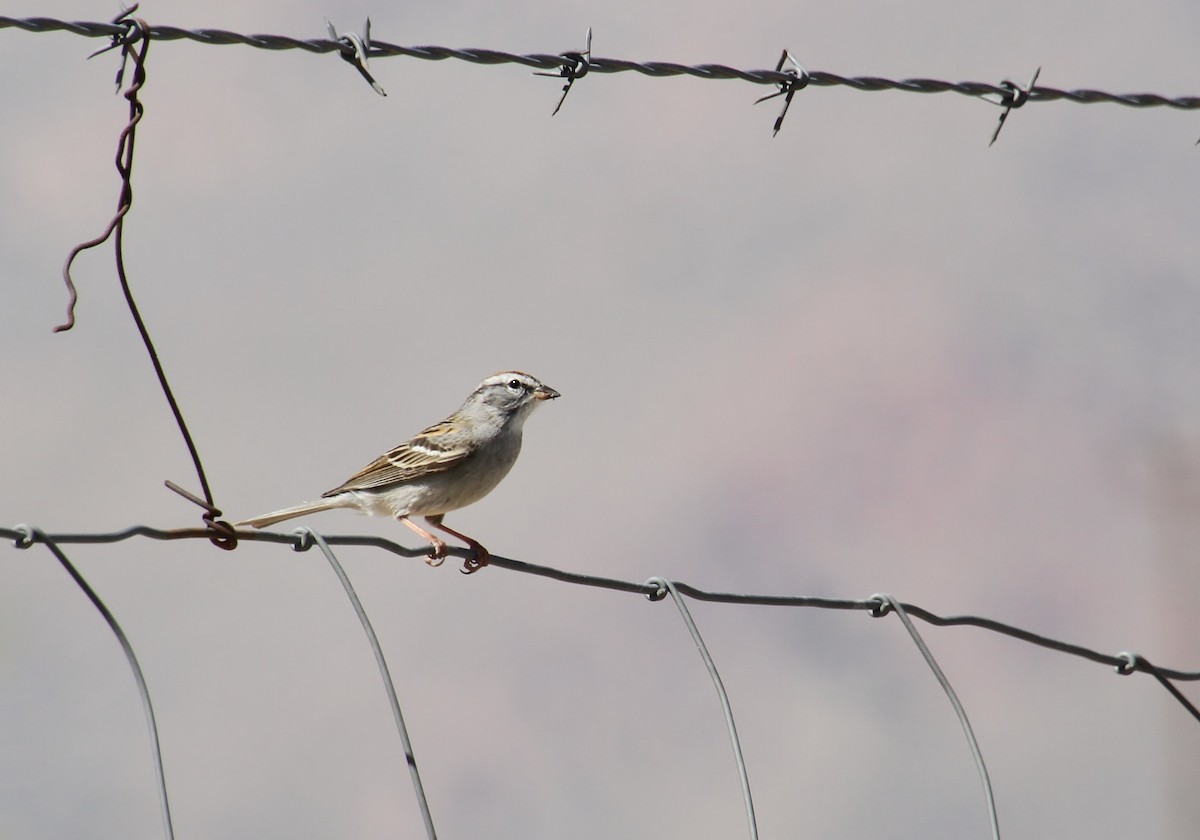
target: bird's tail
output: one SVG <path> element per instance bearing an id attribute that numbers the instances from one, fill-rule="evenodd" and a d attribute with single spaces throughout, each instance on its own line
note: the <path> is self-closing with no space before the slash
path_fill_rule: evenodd
<path id="1" fill-rule="evenodd" d="M 321 511 L 338 508 L 353 507 L 353 501 L 349 494 L 340 494 L 336 496 L 302 504 L 251 518 L 235 523 L 235 527 L 249 526 L 255 528 L 263 528 L 279 522 Z"/>

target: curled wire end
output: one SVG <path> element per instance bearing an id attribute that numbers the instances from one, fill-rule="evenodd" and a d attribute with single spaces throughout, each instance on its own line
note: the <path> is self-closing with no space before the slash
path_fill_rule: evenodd
<path id="1" fill-rule="evenodd" d="M 206 513 L 202 515 L 202 519 L 208 529 L 212 532 L 209 537 L 210 543 L 223 550 L 232 551 L 238 547 L 238 539 L 234 527 L 226 521 L 217 519 L 221 514 L 219 510 L 212 514 Z"/>
<path id="2" fill-rule="evenodd" d="M 1116 673 L 1122 675 L 1129 675 L 1138 670 L 1139 663 L 1143 658 L 1135 652 L 1123 651 L 1116 654 L 1117 658 L 1124 660 L 1114 668 Z"/>
<path id="3" fill-rule="evenodd" d="M 35 543 L 40 535 L 40 531 L 32 526 L 24 524 L 18 524 L 13 530 L 17 531 L 20 535 L 14 542 L 14 546 L 19 549 L 27 549 Z"/>
<path id="4" fill-rule="evenodd" d="M 371 24 L 368 16 L 365 22 L 362 36 L 354 33 L 338 33 L 330 20 L 326 17 L 325 21 L 330 38 L 339 44 L 341 58 L 354 66 L 359 73 L 370 85 L 375 92 L 381 96 L 388 96 L 385 91 L 368 70 L 368 56 L 370 48 L 370 34 Z"/>
<path id="5" fill-rule="evenodd" d="M 304 552 L 310 549 L 315 543 L 313 532 L 309 528 L 301 526 L 297 528 L 290 533 L 296 540 L 292 547 L 295 552 Z"/>
<path id="6" fill-rule="evenodd" d="M 892 610 L 895 602 L 893 596 L 885 593 L 876 593 L 866 600 L 872 602 L 871 613 L 872 617 L 883 617 L 889 614 Z"/>
<path id="7" fill-rule="evenodd" d="M 644 585 L 647 587 L 653 587 L 654 591 L 646 593 L 647 599 L 652 602 L 656 602 L 664 599 L 669 593 L 669 587 L 665 579 L 656 576 L 648 579 Z"/>
<path id="8" fill-rule="evenodd" d="M 67 331 L 73 328 L 75 324 L 75 309 L 78 298 L 78 293 L 75 285 L 70 275 L 70 266 L 79 249 L 75 249 L 69 256 L 63 269 L 63 280 L 68 289 L 69 297 L 67 308 L 67 317 L 66 321 L 52 328 L 52 333 L 57 333 Z"/>
<path id="9" fill-rule="evenodd" d="M 122 61 L 116 77 L 117 92 L 121 89 L 125 69 L 128 59 L 132 54 L 136 67 L 134 82 L 125 94 L 131 105 L 130 121 L 121 135 L 116 163 L 123 182 L 118 210 L 102 234 L 72 248 L 63 265 L 62 276 L 69 293 L 66 321 L 52 329 L 56 333 L 72 329 L 75 323 L 75 311 L 78 294 L 70 272 L 73 262 L 82 251 L 96 247 L 109 239 L 130 209 L 132 198 L 130 175 L 132 167 L 132 145 L 135 128 L 143 111 L 136 94 L 144 82 L 144 63 L 150 40 L 150 28 L 143 19 L 127 17 L 138 7 L 135 5 L 113 20 L 114 24 L 127 24 L 126 32 L 112 36 L 112 45 L 96 52 L 93 56 L 118 46 L 122 47 Z M 120 256 L 118 255 L 118 274 L 124 286 L 125 282 Z M 133 51 L 132 44 L 142 40 L 141 51 Z M 134 319 L 139 320 L 135 310 Z M 132 300 L 129 305 L 134 308 Z"/>

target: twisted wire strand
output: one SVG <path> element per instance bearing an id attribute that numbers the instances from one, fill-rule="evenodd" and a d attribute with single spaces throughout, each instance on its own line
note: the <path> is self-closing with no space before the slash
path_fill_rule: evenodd
<path id="1" fill-rule="evenodd" d="M 205 509 L 202 518 L 210 529 L 212 543 L 230 551 L 237 546 L 232 527 L 220 521 L 221 511 L 216 506 L 199 452 L 135 298 L 126 272 L 124 252 L 124 223 L 133 201 L 132 180 L 136 131 L 146 111 L 139 94 L 147 79 L 146 61 L 151 39 L 142 36 L 149 27 L 141 18 L 130 18 L 125 21 L 128 26 L 110 25 L 118 31 L 113 37 L 113 48 L 120 46 L 122 54 L 121 72 L 118 76 L 118 87 L 124 72 L 126 60 L 133 59 L 133 72 L 129 87 L 123 94 L 129 105 L 127 123 L 120 132 L 115 163 L 121 181 L 116 211 L 102 233 L 73 247 L 65 260 L 62 275 L 69 294 L 66 321 L 53 329 L 56 333 L 72 329 L 75 324 L 75 311 L 78 295 L 71 273 L 72 264 L 82 252 L 97 247 L 112 237 L 117 276 L 123 296 L 194 466 L 203 496 L 199 498 L 168 480 L 166 486 Z"/>
<path id="2" fill-rule="evenodd" d="M 591 73 L 633 72 L 658 78 L 684 75 L 704 79 L 732 79 L 766 86 L 795 81 L 795 75 L 768 69 L 743 70 L 716 63 L 690 64 L 660 61 L 635 61 L 616 58 L 592 57 L 588 65 Z M 923 78 L 895 80 L 874 76 L 845 76 L 825 71 L 808 71 L 808 84 L 822 87 L 845 86 L 860 91 L 897 91 L 929 94 L 950 92 L 977 98 L 992 96 L 1002 100 L 1012 94 L 1010 89 L 1000 84 L 966 81 L 954 82 Z M 304 39 L 272 34 L 244 34 L 213 28 L 191 29 L 155 24 L 148 29 L 151 39 L 166 41 L 188 40 L 209 45 L 241 45 L 275 51 L 296 49 L 318 54 L 344 51 L 347 45 L 331 39 Z M 562 54 L 519 54 L 483 48 L 453 48 L 431 45 L 405 46 L 372 40 L 369 58 L 401 56 L 436 61 L 454 59 L 482 65 L 516 64 L 548 71 L 564 66 Z M 1037 85 L 1029 93 L 1028 102 L 1068 101 L 1079 104 L 1117 104 L 1135 108 L 1166 107 L 1183 110 L 1200 110 L 1200 96 L 1169 97 L 1155 93 L 1113 93 L 1087 88 L 1066 90 Z M 60 20 L 46 17 L 16 18 L 0 16 L 0 29 L 13 28 L 36 33 L 60 31 L 87 37 L 109 37 L 122 35 L 124 27 L 112 23 Z"/>

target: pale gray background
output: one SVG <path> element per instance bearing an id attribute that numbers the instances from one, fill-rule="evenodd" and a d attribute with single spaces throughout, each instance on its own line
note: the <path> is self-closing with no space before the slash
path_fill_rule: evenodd
<path id="1" fill-rule="evenodd" d="M 595 75 L 582 80 L 552 120 L 560 85 L 519 68 L 384 58 L 372 66 L 390 96 L 382 100 L 338 57 L 179 42 L 152 44 L 126 241 L 129 275 L 228 516 L 248 516 L 313 497 L 458 404 L 481 377 L 509 366 L 529 370 L 565 395 L 531 419 L 521 463 L 494 495 L 448 520 L 505 556 L 633 580 L 664 574 L 710 589 L 862 598 L 882 590 L 945 613 L 979 613 L 1113 652 L 1133 648 L 1164 664 L 1200 668 L 1195 604 L 1200 480 L 1198 113 L 1058 103 L 1016 111 L 994 149 L 986 146 L 999 110 L 972 98 L 814 88 L 797 95 L 782 134 L 770 137 L 778 102 L 750 107 L 768 89 L 738 82 Z M 491 570 L 469 578 L 373 550 L 339 552 L 377 622 L 443 838 L 744 837 L 742 805 L 716 696 L 672 605 Z M 250 543 L 229 555 L 200 542 L 67 549 L 123 623 L 141 657 L 156 704 L 179 837 L 420 837 L 416 804 L 368 647 L 321 555 Z M 118 291 L 109 247 L 80 257 L 78 327 L 54 336 L 67 299 L 58 274 L 67 249 L 104 228 L 117 198 L 113 157 L 126 103 L 111 93 L 116 54 L 83 62 L 98 40 L 0 30 L 0 240 L 6 312 L 0 334 L 0 521 L 62 531 L 198 525 L 198 510 L 161 487 L 165 477 L 195 489 L 190 464 Z M 1190 0 L 1003 2 L 490 3 L 210 0 L 143 5 L 150 22 L 324 38 L 324 15 L 353 30 L 370 14 L 378 40 L 544 53 L 579 48 L 589 24 L 600 56 L 770 68 L 785 45 L 814 71 L 998 82 L 1043 68 L 1045 85 L 1200 95 L 1200 7 Z M 897 621 L 844 613 L 695 604 L 692 609 L 724 676 L 740 725 L 764 837 L 986 837 L 987 825 L 976 773 L 952 710 Z M 1194 838 L 1200 729 L 1157 684 L 971 629 L 922 629 L 969 711 L 989 764 L 1006 837 Z M 60 567 L 43 548 L 0 551 L 0 837 L 160 837 L 143 715 L 117 644 Z M 4 2 L 4 15 L 108 20 L 112 2 Z M 336 512 L 308 520 L 317 529 L 415 540 L 397 524 Z"/>

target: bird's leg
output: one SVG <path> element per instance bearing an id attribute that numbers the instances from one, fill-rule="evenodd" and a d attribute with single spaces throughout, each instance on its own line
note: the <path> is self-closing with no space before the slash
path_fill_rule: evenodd
<path id="1" fill-rule="evenodd" d="M 398 516 L 399 521 L 423 537 L 431 544 L 432 548 L 430 555 L 426 558 L 426 562 L 432 566 L 440 566 L 446 555 L 446 546 L 445 542 L 431 534 L 412 521 L 406 516 Z"/>
<path id="2" fill-rule="evenodd" d="M 470 549 L 474 552 L 474 556 L 465 560 L 461 571 L 465 574 L 472 574 L 488 564 L 490 555 L 486 548 L 475 540 L 461 533 L 442 524 L 444 513 L 425 517 L 426 521 L 433 527 L 450 534 L 467 544 Z"/>

